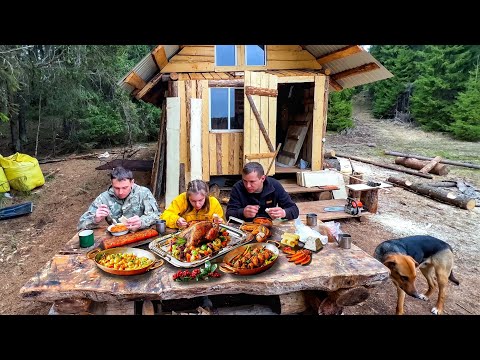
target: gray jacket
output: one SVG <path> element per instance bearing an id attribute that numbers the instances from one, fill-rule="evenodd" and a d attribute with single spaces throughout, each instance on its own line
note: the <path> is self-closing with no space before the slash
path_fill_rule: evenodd
<path id="1" fill-rule="evenodd" d="M 128 218 L 138 215 L 141 219 L 142 223 L 140 229 L 144 229 L 154 224 L 161 214 L 155 198 L 149 189 L 140 185 L 134 184 L 129 195 L 123 200 L 116 197 L 111 185 L 108 190 L 100 194 L 93 202 L 88 209 L 80 218 L 77 228 L 78 230 L 95 228 L 101 226 L 101 223 L 98 224 L 94 222 L 95 213 L 99 205 L 104 204 L 108 205 L 111 213 L 111 217 L 117 219 L 123 215 Z"/>

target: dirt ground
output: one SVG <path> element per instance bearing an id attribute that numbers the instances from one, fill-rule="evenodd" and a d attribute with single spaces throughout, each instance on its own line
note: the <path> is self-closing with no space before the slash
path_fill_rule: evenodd
<path id="1" fill-rule="evenodd" d="M 56 171 L 52 176 L 46 176 L 46 184 L 25 197 L 15 197 L 14 202 L 33 201 L 35 207 L 31 215 L 0 221 L 0 314 L 9 315 L 47 314 L 52 304 L 22 300 L 19 295 L 20 288 L 42 267 L 49 261 L 76 232 L 76 225 L 79 218 L 94 198 L 109 185 L 108 171 L 95 170 L 103 161 L 95 159 L 61 161 L 40 166 L 45 176 Z M 445 240 L 453 247 L 455 255 L 454 274 L 460 282 L 460 287 L 449 283 L 445 308 L 445 315 L 480 314 L 480 278 L 478 261 L 480 248 L 480 207 L 469 211 L 435 201 L 396 187 L 380 190 L 378 213 L 367 217 L 366 221 L 360 222 L 355 219 L 339 220 L 342 231 L 352 234 L 354 244 L 371 254 L 380 242 L 392 238 L 416 234 L 429 234 Z M 456 156 L 456 160 L 480 163 L 478 156 L 480 143 L 454 141 L 442 135 L 427 133 L 407 125 L 371 118 L 365 98 L 360 95 L 354 109 L 356 127 L 345 134 L 328 134 L 326 140 L 327 149 L 377 161 L 392 164 L 394 157 L 383 155 L 383 149 L 433 156 L 439 150 Z M 389 315 L 395 313 L 396 291 L 390 280 L 372 289 L 370 297 L 363 303 L 356 306 L 345 308 L 345 315 Z M 355 170 L 364 172 L 364 179 L 382 181 L 392 176 L 418 181 L 424 179 L 363 163 L 352 161 Z M 480 189 L 480 171 L 449 165 L 450 173 L 444 177 L 435 176 L 435 180 L 464 179 Z M 428 302 L 407 297 L 405 303 L 405 314 L 428 314 L 435 305 L 436 291 Z M 154 144 L 142 144 L 134 159 L 152 159 Z M 149 185 L 150 173 L 135 172 L 137 184 Z M 423 292 L 427 287 L 424 277 L 419 273 L 417 287 Z M 105 149 L 97 152 L 110 151 L 119 149 Z M 5 207 L 13 202 L 3 202 Z"/>

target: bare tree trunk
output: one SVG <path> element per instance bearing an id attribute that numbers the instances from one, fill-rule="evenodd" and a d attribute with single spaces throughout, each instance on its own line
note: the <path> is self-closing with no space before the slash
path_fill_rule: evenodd
<path id="1" fill-rule="evenodd" d="M 20 105 L 19 115 L 18 118 L 20 146 L 21 146 L 21 150 L 22 152 L 25 146 L 28 142 L 27 129 L 26 121 L 27 107 L 27 99 L 28 95 L 24 92 L 21 92 L 18 97 Z"/>
<path id="2" fill-rule="evenodd" d="M 128 139 L 127 143 L 128 147 L 131 147 L 132 145 L 132 136 L 131 121 L 131 117 L 128 109 L 125 103 L 122 103 L 122 107 L 124 112 L 127 128 L 128 135 Z"/>
<path id="3" fill-rule="evenodd" d="M 38 118 L 38 123 L 36 136 L 35 151 L 35 158 L 37 157 L 38 151 L 39 134 L 40 130 L 41 118 L 41 103 L 42 97 L 40 93 L 39 103 Z"/>

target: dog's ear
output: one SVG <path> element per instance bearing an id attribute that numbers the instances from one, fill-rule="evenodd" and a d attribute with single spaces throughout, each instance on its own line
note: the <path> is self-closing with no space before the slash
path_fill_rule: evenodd
<path id="1" fill-rule="evenodd" d="M 396 267 L 397 262 L 395 256 L 389 255 L 384 260 L 383 264 L 390 269 L 392 269 Z"/>
<path id="2" fill-rule="evenodd" d="M 418 267 L 419 265 L 419 263 L 415 261 L 416 260 L 412 257 L 408 255 L 407 255 L 413 262 L 415 265 L 415 267 Z"/>

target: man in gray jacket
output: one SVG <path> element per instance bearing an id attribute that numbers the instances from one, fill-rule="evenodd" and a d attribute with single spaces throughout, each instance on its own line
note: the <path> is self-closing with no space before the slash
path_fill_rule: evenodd
<path id="1" fill-rule="evenodd" d="M 111 174 L 111 185 L 108 190 L 100 194 L 93 202 L 85 213 L 80 218 L 77 228 L 78 230 L 95 228 L 100 226 L 103 219 L 110 223 L 112 218 L 117 220 L 123 216 L 128 219 L 126 224 L 131 231 L 147 228 L 153 224 L 159 219 L 160 213 L 156 200 L 151 192 L 148 188 L 135 184 L 132 172 L 122 167 L 116 167 Z"/>

